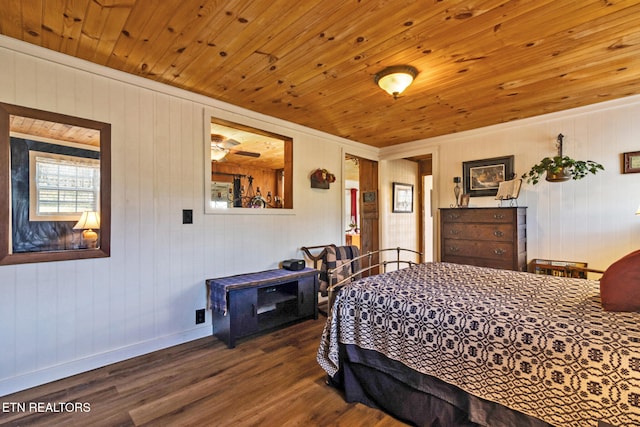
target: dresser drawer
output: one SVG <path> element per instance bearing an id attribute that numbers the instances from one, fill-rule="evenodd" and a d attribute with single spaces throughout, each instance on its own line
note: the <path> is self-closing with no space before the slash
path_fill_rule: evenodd
<path id="1" fill-rule="evenodd" d="M 497 208 L 493 209 L 489 208 L 463 208 L 459 209 L 442 209 L 442 220 L 444 223 L 449 222 L 484 222 L 495 223 L 497 222 L 512 223 L 514 219 L 514 215 L 515 211 L 512 209 L 505 209 Z"/>
<path id="2" fill-rule="evenodd" d="M 484 259 L 503 260 L 512 262 L 513 258 L 513 244 L 510 242 L 474 241 L 470 240 L 445 239 L 443 246 L 443 261 L 449 256 L 482 258 Z"/>
<path id="3" fill-rule="evenodd" d="M 444 208 L 440 210 L 440 261 L 449 262 L 495 268 L 509 269 L 519 271 L 526 271 L 526 207 L 494 207 L 489 208 Z"/>
<path id="4" fill-rule="evenodd" d="M 499 241 L 512 241 L 514 237 L 514 228 L 512 224 L 508 223 L 498 223 L 494 224 L 478 223 L 462 223 L 450 222 L 442 224 L 442 237 L 446 239 L 461 239 L 476 240 Z"/>
<path id="5" fill-rule="evenodd" d="M 496 268 L 499 269 L 512 270 L 513 268 L 512 263 L 508 260 L 499 260 L 478 258 L 462 257 L 458 257 L 452 256 L 442 261 L 451 263 L 471 265 L 482 267 Z"/>

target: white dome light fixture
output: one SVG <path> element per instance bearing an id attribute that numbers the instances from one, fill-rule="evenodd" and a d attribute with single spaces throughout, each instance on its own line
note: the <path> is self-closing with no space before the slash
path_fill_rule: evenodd
<path id="1" fill-rule="evenodd" d="M 377 73 L 376 74 L 374 80 L 376 84 L 396 99 L 414 80 L 418 73 L 417 69 L 411 66 L 405 65 L 401 65 L 399 66 L 394 66 L 388 67 Z"/>

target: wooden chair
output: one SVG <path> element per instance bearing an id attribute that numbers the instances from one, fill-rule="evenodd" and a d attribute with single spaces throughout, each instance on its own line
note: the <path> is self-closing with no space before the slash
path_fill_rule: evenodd
<path id="1" fill-rule="evenodd" d="M 319 291 L 321 296 L 327 297 L 329 287 L 341 280 L 345 277 L 352 276 L 360 270 L 360 264 L 358 260 L 360 253 L 358 246 L 337 246 L 334 244 L 325 245 L 301 247 L 301 249 L 309 259 L 313 261 L 313 268 L 319 271 Z M 322 314 L 326 316 L 328 311 L 320 308 L 317 310 Z M 321 250 L 312 254 L 312 250 Z M 355 258 L 356 262 L 352 262 Z M 352 277 L 357 278 L 358 275 Z M 339 267 L 344 266 L 344 268 Z"/>

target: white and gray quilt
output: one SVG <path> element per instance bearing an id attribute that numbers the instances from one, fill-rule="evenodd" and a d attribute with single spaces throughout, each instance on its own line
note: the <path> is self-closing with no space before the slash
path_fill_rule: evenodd
<path id="1" fill-rule="evenodd" d="M 324 331 L 317 358 L 324 370 L 332 377 L 339 369 L 338 343 L 356 345 L 362 348 L 376 351 L 420 373 L 434 376 L 471 394 L 538 418 L 555 426 L 596 426 L 599 420 L 618 426 L 640 426 L 640 313 L 611 313 L 600 308 L 599 282 L 444 263 L 426 263 L 420 265 L 367 278 L 351 283 L 339 292 Z"/>

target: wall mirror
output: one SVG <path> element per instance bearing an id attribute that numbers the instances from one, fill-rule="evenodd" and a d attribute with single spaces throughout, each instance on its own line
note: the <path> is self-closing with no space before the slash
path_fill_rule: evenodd
<path id="1" fill-rule="evenodd" d="M 284 211 L 293 209 L 292 173 L 293 165 L 292 146 L 293 142 L 291 138 L 263 130 L 217 118 L 211 117 L 205 132 L 205 144 L 207 155 L 206 179 L 208 184 L 205 188 L 206 212 L 256 212 L 271 212 Z"/>
<path id="2" fill-rule="evenodd" d="M 110 178 L 111 174 L 110 153 L 110 124 L 0 102 L 0 264 L 13 264 L 106 257 L 110 256 Z"/>

